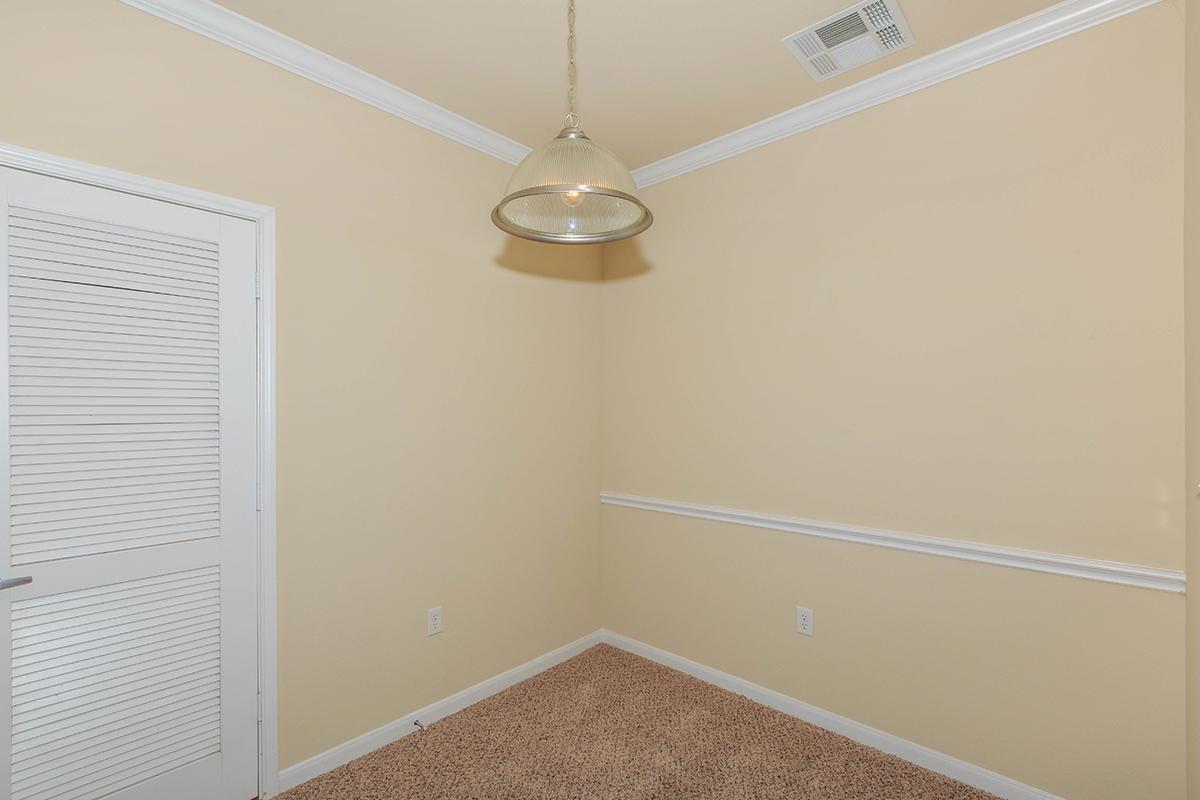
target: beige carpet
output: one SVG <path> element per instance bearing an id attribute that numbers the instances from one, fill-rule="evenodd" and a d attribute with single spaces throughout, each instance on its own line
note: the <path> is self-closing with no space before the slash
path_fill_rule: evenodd
<path id="1" fill-rule="evenodd" d="M 996 800 L 992 796 L 611 646 L 601 645 L 443 720 L 281 795 L 280 800 L 679 800 L 696 798 L 798 800 Z"/>

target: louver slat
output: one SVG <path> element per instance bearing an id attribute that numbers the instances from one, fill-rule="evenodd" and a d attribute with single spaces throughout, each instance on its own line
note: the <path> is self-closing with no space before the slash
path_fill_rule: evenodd
<path id="1" fill-rule="evenodd" d="M 9 313 L 12 564 L 17 565 L 112 552 L 218 536 L 218 250 L 214 244 L 13 206 L 9 214 Z"/>
<path id="2" fill-rule="evenodd" d="M 13 735 L 12 800 L 91 800 L 136 784 L 143 779 L 220 751 L 220 710 L 219 569 L 215 566 L 24 601 L 12 604 Z"/>
<path id="3" fill-rule="evenodd" d="M 0 596 L 0 639 L 0 682 L 10 702 L 0 760 L 0 797 L 4 800 L 98 800 L 166 798 L 250 798 L 258 794 L 256 674 L 257 386 L 257 225 L 248 219 L 0 166 L 0 262 L 7 273 L 8 525 L 1 537 L 11 575 L 30 576 L 30 582 Z"/>

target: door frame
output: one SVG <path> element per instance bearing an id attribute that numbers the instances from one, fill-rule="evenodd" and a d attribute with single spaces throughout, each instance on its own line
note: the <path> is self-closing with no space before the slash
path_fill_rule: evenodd
<path id="1" fill-rule="evenodd" d="M 259 798 L 265 799 L 279 793 L 277 694 L 276 453 L 276 362 L 275 331 L 276 211 L 271 207 L 202 191 L 0 142 L 0 166 L 67 180 L 253 221 L 257 231 L 257 348 L 258 558 L 257 581 L 258 611 L 258 703 L 259 733 L 258 774 Z"/>

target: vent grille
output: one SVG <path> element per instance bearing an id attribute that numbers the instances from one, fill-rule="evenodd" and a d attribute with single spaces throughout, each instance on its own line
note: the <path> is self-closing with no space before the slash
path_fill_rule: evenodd
<path id="1" fill-rule="evenodd" d="M 833 75 L 838 71 L 838 67 L 827 54 L 820 54 L 811 61 L 812 68 L 816 70 L 822 75 Z"/>
<path id="2" fill-rule="evenodd" d="M 896 49 L 904 46 L 906 42 L 903 32 L 894 24 L 886 27 L 878 31 L 879 38 L 884 48 L 889 50 Z"/>
<path id="3" fill-rule="evenodd" d="M 825 47 L 813 32 L 802 35 L 798 35 L 795 40 L 795 44 L 802 52 L 805 57 L 810 58 L 816 58 L 825 54 Z"/>
<path id="4" fill-rule="evenodd" d="M 783 44 L 817 81 L 821 81 L 909 46 L 915 41 L 897 0 L 874 0 L 853 7 L 782 39 Z"/>
<path id="5" fill-rule="evenodd" d="M 814 32 L 826 47 L 833 48 L 838 45 L 849 41 L 868 32 L 868 28 L 861 15 L 855 12 L 819 28 Z"/>
<path id="6" fill-rule="evenodd" d="M 880 27 L 885 26 L 893 20 L 892 15 L 885 0 L 877 0 L 863 7 L 862 12 L 873 26 Z"/>

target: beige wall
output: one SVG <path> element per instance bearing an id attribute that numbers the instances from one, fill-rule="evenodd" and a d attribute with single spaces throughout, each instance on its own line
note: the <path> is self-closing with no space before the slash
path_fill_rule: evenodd
<path id="1" fill-rule="evenodd" d="M 1182 111 L 1183 41 L 1179 7 L 1165 3 L 934 87 L 653 187 L 644 192 L 659 221 L 638 243 L 606 253 L 603 380 L 604 489 L 1174 569 L 1184 566 Z M 1176 800 L 1185 792 L 1183 596 L 608 507 L 602 519 L 604 622 L 627 634 L 1068 798 Z M 810 639 L 794 634 L 794 606 L 814 607 L 817 635 Z"/>
<path id="2" fill-rule="evenodd" d="M 1183 46 L 1178 5 L 1166 3 L 900 100 L 648 189 L 658 223 L 638 243 L 608 249 L 600 288 L 600 253 L 521 245 L 485 223 L 507 165 L 111 0 L 6 0 L 0 13 L 0 140 L 275 206 L 279 213 L 279 449 L 281 765 L 287 766 L 603 625 L 1070 798 L 1181 798 L 1184 793 L 1184 600 L 1181 596 L 595 505 L 598 488 L 1179 569 L 1185 565 L 1183 234 Z M 815 608 L 817 637 L 792 634 L 794 605 Z M 445 606 L 447 633 L 424 637 L 424 608 Z"/>
<path id="3" fill-rule="evenodd" d="M 1187 477 L 1185 482 L 1187 545 L 1186 568 L 1191 587 L 1200 586 L 1200 0 L 1186 0 L 1185 143 L 1185 301 L 1188 312 L 1186 316 L 1186 364 L 1187 376 L 1186 421 Z M 1200 800 L 1200 590 L 1192 589 L 1187 598 L 1187 609 L 1188 783 L 1188 800 Z"/>
<path id="4" fill-rule="evenodd" d="M 597 628 L 598 323 L 598 252 L 521 248 L 486 222 L 510 169 L 505 164 L 112 0 L 4 0 L 0 16 L 0 140 L 274 206 L 278 211 L 279 622 L 281 765 L 288 766 Z M 425 638 L 425 608 L 441 604 L 445 608 L 446 633 Z"/>

